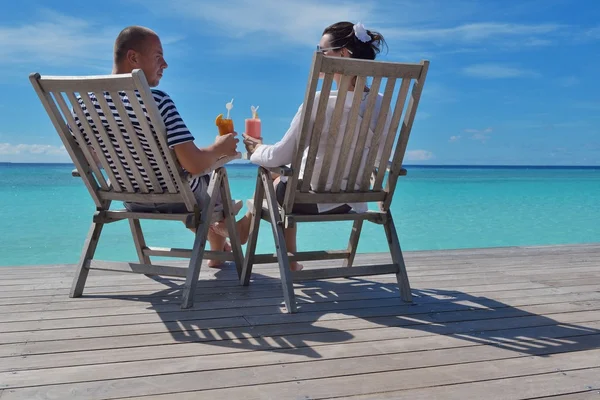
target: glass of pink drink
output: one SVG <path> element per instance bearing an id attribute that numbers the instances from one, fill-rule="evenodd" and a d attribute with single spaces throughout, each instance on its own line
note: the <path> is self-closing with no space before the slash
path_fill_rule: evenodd
<path id="1" fill-rule="evenodd" d="M 253 117 L 245 119 L 245 134 L 256 139 L 261 138 L 261 121 L 258 117 L 257 111 L 258 107 L 251 106 Z"/>

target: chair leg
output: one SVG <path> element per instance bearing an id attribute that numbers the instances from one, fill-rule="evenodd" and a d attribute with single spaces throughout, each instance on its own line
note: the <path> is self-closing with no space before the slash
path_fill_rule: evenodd
<path id="1" fill-rule="evenodd" d="M 397 279 L 402 300 L 406 302 L 412 302 L 412 298 L 410 285 L 403 256 L 400 245 L 395 225 L 390 211 L 388 211 L 384 227 L 393 263 L 398 265 Z"/>
<path id="2" fill-rule="evenodd" d="M 95 253 L 104 224 L 102 223 L 92 223 L 86 239 L 84 245 L 80 259 L 71 288 L 69 297 L 73 298 L 80 297 L 83 292 L 87 277 L 89 273 L 89 267 L 88 262 L 92 260 Z"/>
<path id="3" fill-rule="evenodd" d="M 140 264 L 152 264 L 149 256 L 144 254 L 143 250 L 146 248 L 146 244 L 141 227 L 139 219 L 129 219 L 129 223 L 132 234 L 138 257 Z"/>
<path id="4" fill-rule="evenodd" d="M 240 238 L 237 232 L 236 226 L 235 215 L 231 206 L 232 202 L 230 189 L 226 171 L 223 167 L 222 172 L 222 177 L 220 186 L 221 198 L 223 202 L 224 211 L 224 215 L 228 230 L 235 264 L 238 275 L 238 280 L 241 276 L 244 258 L 241 245 Z"/>
<path id="5" fill-rule="evenodd" d="M 344 260 L 343 267 L 348 267 L 348 268 L 352 267 L 354 261 L 359 240 L 363 224 L 363 220 L 356 220 L 353 225 L 352 230 L 349 241 L 347 250 L 350 254 L 347 259 Z"/>
<path id="6" fill-rule="evenodd" d="M 268 171 L 261 171 L 261 178 L 266 194 L 267 201 L 275 243 L 282 284 L 284 299 L 288 313 L 293 313 L 297 312 L 297 304 L 296 304 L 293 284 L 292 273 L 290 269 L 290 265 L 286 247 L 282 221 L 280 216 L 274 188 L 273 181 Z"/>
<path id="7" fill-rule="evenodd" d="M 260 170 L 257 175 L 257 179 L 254 198 L 254 210 L 252 213 L 252 217 L 250 225 L 250 233 L 247 244 L 243 267 L 240 279 L 240 283 L 245 286 L 249 285 L 253 265 L 261 219 L 262 209 L 262 204 L 264 197 L 264 187 L 261 181 Z"/>
<path id="8" fill-rule="evenodd" d="M 197 228 L 191 256 L 183 291 L 181 308 L 186 309 L 192 307 L 194 303 L 194 296 L 204 255 L 210 224 L 210 219 L 215 206 L 216 196 L 221 180 L 221 172 L 215 171 L 211 179 L 208 190 L 210 198 L 209 204 L 205 204 L 203 208 L 201 222 Z"/>

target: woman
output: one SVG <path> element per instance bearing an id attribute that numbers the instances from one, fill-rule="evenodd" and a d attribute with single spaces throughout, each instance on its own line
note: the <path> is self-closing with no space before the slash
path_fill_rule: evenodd
<path id="1" fill-rule="evenodd" d="M 354 24 L 350 22 L 339 22 L 326 28 L 316 49 L 328 57 L 347 57 L 357 59 L 374 60 L 385 43 L 383 36 L 379 33 L 366 30 L 362 24 Z M 275 167 L 292 163 L 300 136 L 300 124 L 303 105 L 301 105 L 287 132 L 279 142 L 273 145 L 267 145 L 254 138 L 244 135 L 244 141 L 252 162 L 265 167 Z M 295 204 L 292 212 L 300 214 L 321 214 L 346 213 L 353 209 L 360 212 L 366 210 L 366 206 L 363 202 L 356 204 Z M 346 104 L 350 104 L 354 95 L 361 95 L 362 99 L 359 116 L 363 116 L 366 106 L 366 98 L 369 91 L 369 87 L 355 88 L 356 78 L 348 90 Z M 287 250 L 292 253 L 296 253 L 296 228 L 285 228 L 285 237 Z M 274 180 L 278 203 L 282 204 L 286 189 L 286 181 L 278 177 Z M 337 92 L 332 91 L 328 103 L 325 126 L 328 127 L 336 104 Z M 238 228 L 242 237 L 247 238 L 250 225 L 250 215 L 248 214 L 238 222 Z M 379 93 L 370 127 L 369 135 L 373 135 L 383 96 Z M 314 167 L 314 177 L 318 176 L 321 165 L 322 157 L 317 156 L 317 162 Z M 292 271 L 300 271 L 303 267 L 298 262 L 290 262 Z M 334 78 L 336 85 L 340 86 L 341 76 L 336 74 Z M 343 120 L 347 121 L 349 107 L 345 107 L 345 116 Z M 313 109 L 312 123 L 314 123 L 316 105 Z M 224 226 L 215 230 L 225 233 Z M 320 93 L 316 94 L 315 104 L 317 104 Z M 326 139 L 326 132 L 323 132 L 321 140 Z M 392 113 L 388 113 L 388 127 Z M 305 151 L 302 167 L 307 155 Z M 303 177 L 303 166 L 299 176 Z M 379 141 L 383 146 L 384 140 Z M 367 146 L 364 152 L 368 152 Z"/>

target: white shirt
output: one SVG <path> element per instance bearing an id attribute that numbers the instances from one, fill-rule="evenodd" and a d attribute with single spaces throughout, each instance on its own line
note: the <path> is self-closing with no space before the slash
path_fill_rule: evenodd
<path id="1" fill-rule="evenodd" d="M 282 139 L 274 145 L 260 145 L 251 156 L 250 161 L 256 164 L 267 167 L 276 167 L 292 163 L 300 136 L 300 127 L 303 105 L 301 105 L 292 121 L 288 130 Z M 320 140 L 319 149 L 315 162 L 311 186 L 316 188 L 322 164 L 324 152 L 326 145 L 327 137 L 336 103 L 338 91 L 331 91 L 327 106 L 323 131 Z M 332 165 L 336 165 L 339 157 L 344 134 L 355 92 L 348 92 L 346 98 L 342 120 L 332 157 Z M 358 176 L 361 176 L 369 149 L 381 108 L 382 94 L 378 94 L 366 140 Z M 367 93 L 363 93 L 354 139 L 348 154 L 354 154 L 358 133 L 366 108 Z M 386 123 L 380 139 L 380 144 L 375 165 L 379 165 L 380 158 L 391 121 L 392 112 L 388 112 Z M 312 131 L 317 111 L 319 98 L 321 93 L 317 92 L 315 96 L 314 104 L 310 122 L 309 131 Z M 342 180 L 341 189 L 345 191 L 352 161 L 349 156 Z M 366 203 L 347 203 L 356 212 L 365 212 L 368 208 Z M 318 204 L 319 212 L 324 212 L 345 204 L 326 203 L 328 204 Z M 308 149 L 305 147 L 299 174 L 299 178 L 303 178 L 306 160 L 308 155 Z M 328 177 L 325 189 L 329 191 L 334 179 L 333 169 Z M 358 189 L 360 182 L 356 182 L 355 189 Z"/>

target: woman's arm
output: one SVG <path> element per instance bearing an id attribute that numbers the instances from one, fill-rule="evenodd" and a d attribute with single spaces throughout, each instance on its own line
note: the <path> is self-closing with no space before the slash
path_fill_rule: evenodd
<path id="1" fill-rule="evenodd" d="M 250 158 L 250 161 L 256 164 L 267 167 L 277 167 L 291 163 L 296 152 L 296 148 L 300 137 L 300 124 L 303 105 L 302 104 L 299 108 L 297 113 L 292 121 L 288 130 L 282 139 L 274 145 L 268 145 L 262 144 L 256 147 Z"/>

